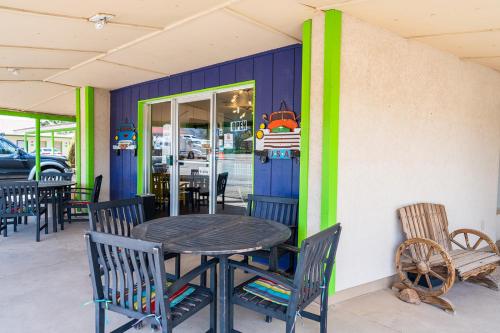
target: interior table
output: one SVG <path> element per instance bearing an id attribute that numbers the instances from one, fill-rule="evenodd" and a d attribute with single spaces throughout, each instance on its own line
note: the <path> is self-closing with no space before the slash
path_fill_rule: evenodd
<path id="1" fill-rule="evenodd" d="M 196 214 L 162 218 L 156 219 L 134 227 L 131 234 L 133 238 L 160 243 L 162 243 L 165 251 L 177 253 L 205 255 L 219 258 L 219 305 L 220 309 L 219 332 L 228 333 L 233 331 L 229 303 L 229 281 L 228 257 L 235 254 L 241 254 L 257 250 L 274 247 L 288 240 L 291 235 L 290 229 L 286 226 L 273 221 L 248 216 L 230 215 L 218 215 Z"/>
<path id="2" fill-rule="evenodd" d="M 53 232 L 57 232 L 57 223 L 61 224 L 61 230 L 64 230 L 64 223 L 63 218 L 64 218 L 62 210 L 63 198 L 65 189 L 66 189 L 76 184 L 74 181 L 65 181 L 62 180 L 58 181 L 38 181 L 38 187 L 39 191 L 49 191 L 51 194 L 52 216 L 53 222 Z"/>

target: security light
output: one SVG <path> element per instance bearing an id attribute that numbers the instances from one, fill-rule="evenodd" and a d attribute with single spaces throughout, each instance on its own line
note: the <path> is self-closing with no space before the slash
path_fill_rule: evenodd
<path id="1" fill-rule="evenodd" d="M 90 23 L 91 22 L 94 23 L 95 27 L 95 29 L 100 30 L 104 28 L 105 24 L 109 22 L 113 17 L 114 19 L 114 15 L 110 14 L 106 14 L 100 13 L 93 16 L 88 19 Z"/>

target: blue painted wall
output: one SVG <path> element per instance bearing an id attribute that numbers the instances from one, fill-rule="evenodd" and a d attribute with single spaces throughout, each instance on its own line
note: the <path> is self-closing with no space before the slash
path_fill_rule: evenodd
<path id="1" fill-rule="evenodd" d="M 301 45 L 297 44 L 222 63 L 191 71 L 118 89 L 111 92 L 111 139 L 116 135 L 116 127 L 127 119 L 137 124 L 137 100 L 146 99 L 207 88 L 250 80 L 256 80 L 255 95 L 255 128 L 261 123 L 262 115 L 279 109 L 281 100 L 285 100 L 289 108 L 300 114 L 301 74 Z M 255 175 L 254 194 L 290 197 L 298 197 L 299 191 L 299 164 L 297 159 L 291 160 L 273 160 L 263 165 L 256 157 L 254 171 Z M 111 179 L 110 188 L 111 199 L 128 198 L 136 195 L 137 159 L 131 151 L 123 151 L 119 157 L 112 150 L 111 155 Z"/>

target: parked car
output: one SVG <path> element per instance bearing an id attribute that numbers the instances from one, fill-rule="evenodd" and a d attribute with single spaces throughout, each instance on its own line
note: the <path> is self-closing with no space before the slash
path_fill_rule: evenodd
<path id="1" fill-rule="evenodd" d="M 0 137 L 0 179 L 34 179 L 36 170 L 35 154 L 31 154 L 26 152 L 4 137 Z M 41 155 L 41 171 L 60 172 L 71 172 L 70 166 L 69 166 L 65 157 L 57 156 Z"/>

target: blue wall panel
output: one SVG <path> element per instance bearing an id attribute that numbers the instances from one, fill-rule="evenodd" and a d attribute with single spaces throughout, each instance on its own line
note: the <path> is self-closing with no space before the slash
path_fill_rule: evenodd
<path id="1" fill-rule="evenodd" d="M 293 45 L 286 47 L 206 67 L 160 79 L 118 89 L 111 92 L 111 137 L 114 137 L 118 125 L 128 119 L 137 125 L 137 100 L 152 98 L 251 80 L 256 80 L 255 95 L 255 131 L 262 121 L 262 115 L 279 109 L 281 100 L 285 100 L 289 108 L 293 110 L 300 116 L 301 68 L 301 45 Z M 254 167 L 254 194 L 290 197 L 297 197 L 299 192 L 299 165 L 298 160 L 271 160 L 263 165 L 256 157 Z M 135 195 L 137 172 L 137 159 L 131 151 L 123 151 L 119 157 L 113 151 L 111 158 L 111 199 L 131 197 Z"/>

